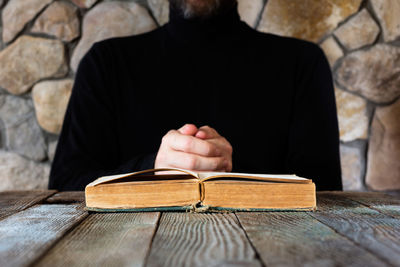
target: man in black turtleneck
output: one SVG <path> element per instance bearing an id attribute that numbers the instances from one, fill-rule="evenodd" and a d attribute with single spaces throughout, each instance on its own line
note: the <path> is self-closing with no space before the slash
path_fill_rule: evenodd
<path id="1" fill-rule="evenodd" d="M 52 167 L 49 188 L 61 190 L 82 190 L 88 183 L 101 176 L 166 166 L 194 169 L 256 173 L 292 173 L 313 179 L 318 190 L 338 190 L 342 189 L 339 153 L 338 126 L 331 72 L 323 52 L 315 45 L 309 42 L 262 33 L 252 29 L 239 19 L 236 0 L 170 0 L 170 22 L 150 32 L 134 36 L 111 39 L 96 43 L 85 56 L 80 63 Z"/>

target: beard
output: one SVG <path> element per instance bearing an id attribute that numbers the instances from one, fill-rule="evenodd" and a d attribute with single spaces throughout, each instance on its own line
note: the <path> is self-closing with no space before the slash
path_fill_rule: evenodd
<path id="1" fill-rule="evenodd" d="M 238 0 L 169 0 L 171 7 L 172 8 L 179 11 L 179 12 L 184 19 L 206 19 L 222 13 L 226 10 L 232 7 Z"/>

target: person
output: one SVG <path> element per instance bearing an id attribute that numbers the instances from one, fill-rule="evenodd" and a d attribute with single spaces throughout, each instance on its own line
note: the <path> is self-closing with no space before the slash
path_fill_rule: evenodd
<path id="1" fill-rule="evenodd" d="M 49 189 L 68 190 L 83 190 L 87 184 L 101 176 L 130 172 L 157 167 L 175 167 L 201 171 L 223 171 L 276 174 L 294 174 L 313 179 L 318 190 L 342 190 L 339 151 L 338 124 L 331 71 L 324 54 L 318 46 L 306 41 L 259 32 L 253 29 L 240 19 L 236 0 L 170 0 L 170 19 L 168 23 L 152 31 L 134 36 L 114 38 L 95 43 L 81 61 L 78 68 L 73 89 L 52 166 L 49 182 Z"/>

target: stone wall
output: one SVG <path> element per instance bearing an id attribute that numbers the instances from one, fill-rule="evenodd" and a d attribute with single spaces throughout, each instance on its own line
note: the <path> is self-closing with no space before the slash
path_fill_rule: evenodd
<path id="1" fill-rule="evenodd" d="M 78 63 L 93 42 L 112 37 L 136 34 L 152 30 L 168 21 L 168 0 L 109 1 L 91 0 L 0 0 L 1 21 L 0 32 L 0 190 L 46 188 L 49 171 L 73 83 L 74 75 Z M 344 186 L 346 190 L 400 190 L 400 15 L 400 0 L 321 0 L 317 1 L 299 0 L 239 0 L 239 10 L 242 20 L 260 31 L 295 37 L 318 43 L 325 52 L 333 70 L 340 127 L 341 151 Z"/>

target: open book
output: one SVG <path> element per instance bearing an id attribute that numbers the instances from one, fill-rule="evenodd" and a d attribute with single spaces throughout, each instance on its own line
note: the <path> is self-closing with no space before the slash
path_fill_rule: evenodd
<path id="1" fill-rule="evenodd" d="M 154 169 L 124 174 L 100 177 L 85 187 L 86 209 L 93 211 L 147 211 L 180 210 L 206 211 L 219 210 L 260 211 L 269 210 L 316 210 L 316 198 L 315 185 L 312 180 L 292 175 L 278 175 L 212 172 L 195 172 L 183 169 L 169 168 Z"/>

